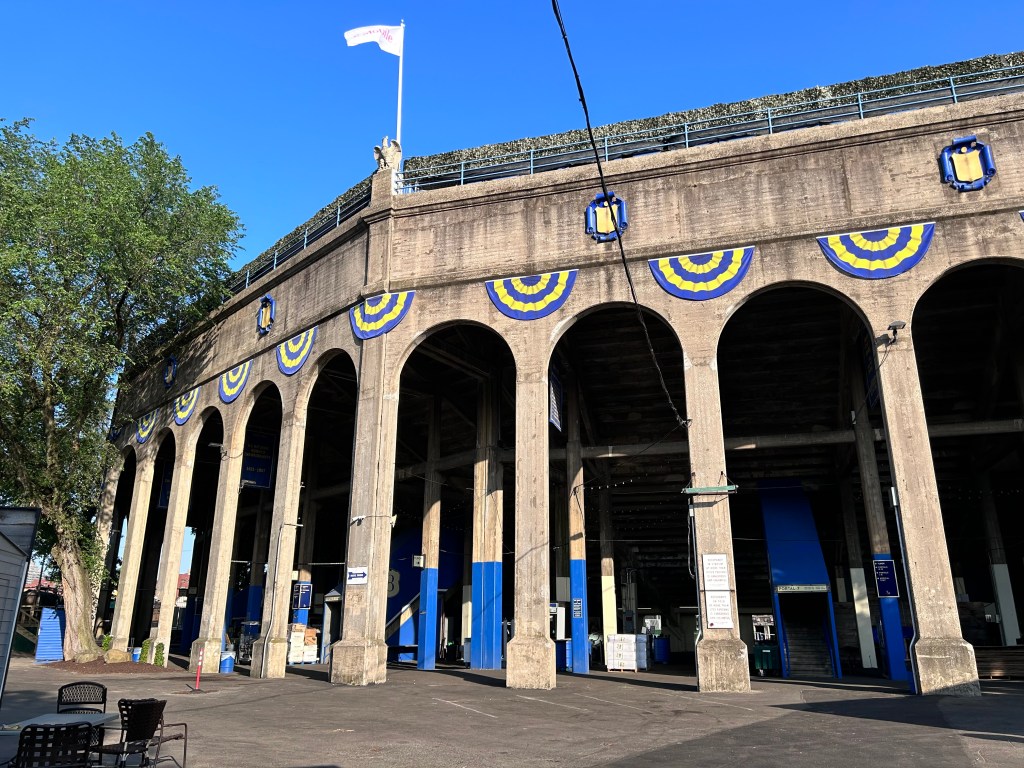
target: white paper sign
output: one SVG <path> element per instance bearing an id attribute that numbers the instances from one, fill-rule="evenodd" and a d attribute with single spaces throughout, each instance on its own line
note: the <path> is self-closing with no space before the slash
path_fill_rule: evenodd
<path id="1" fill-rule="evenodd" d="M 364 566 L 360 567 L 351 567 L 347 568 L 347 584 L 352 585 L 364 585 L 368 583 L 368 567 Z"/>
<path id="2" fill-rule="evenodd" d="M 703 566 L 704 590 L 730 590 L 727 556 L 723 554 L 705 554 L 702 556 Z"/>
<path id="3" fill-rule="evenodd" d="M 709 628 L 734 628 L 731 611 L 731 597 L 729 591 L 709 591 L 705 593 L 706 623 Z"/>

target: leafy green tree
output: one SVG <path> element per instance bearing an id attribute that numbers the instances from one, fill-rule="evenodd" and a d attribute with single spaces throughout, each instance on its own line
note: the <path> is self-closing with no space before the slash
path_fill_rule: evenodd
<path id="1" fill-rule="evenodd" d="M 145 364 L 164 345 L 201 320 L 224 296 L 223 282 L 241 229 L 236 215 L 219 202 L 215 187 L 193 189 L 183 164 L 149 134 L 126 146 L 117 135 L 97 139 L 73 134 L 63 146 L 32 136 L 29 121 L 0 122 L 0 453 L 0 500 L 42 508 L 41 534 L 61 574 L 67 623 L 64 647 L 66 658 L 96 651 L 92 621 L 95 591 L 102 576 L 104 543 L 97 534 L 96 513 L 105 475 L 120 458 L 106 439 L 118 376 L 129 366 Z"/>

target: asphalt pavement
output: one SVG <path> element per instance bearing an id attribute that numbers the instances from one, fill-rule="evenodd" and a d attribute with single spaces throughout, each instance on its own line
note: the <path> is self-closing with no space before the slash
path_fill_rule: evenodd
<path id="1" fill-rule="evenodd" d="M 984 681 L 982 698 L 914 697 L 882 680 L 800 681 L 755 678 L 751 694 L 698 693 L 694 677 L 667 666 L 652 672 L 596 672 L 588 676 L 559 675 L 554 691 L 506 689 L 503 672 L 480 672 L 454 668 L 425 673 L 406 666 L 389 667 L 387 684 L 363 688 L 330 685 L 323 666 L 293 666 L 284 680 L 253 680 L 244 673 L 206 676 L 195 694 L 193 676 L 178 668 L 159 674 L 109 674 L 91 677 L 109 686 L 108 708 L 116 710 L 117 698 L 157 697 L 167 699 L 166 719 L 189 723 L 189 768 L 365 768 L 375 766 L 430 768 L 510 766 L 673 766 L 779 768 L 903 767 L 958 768 L 973 766 L 1024 767 L 1024 681 Z M 54 711 L 57 687 L 82 677 L 17 657 L 12 662 L 0 710 L 0 724 Z M 0 734 L 0 760 L 14 754 L 18 737 Z"/>

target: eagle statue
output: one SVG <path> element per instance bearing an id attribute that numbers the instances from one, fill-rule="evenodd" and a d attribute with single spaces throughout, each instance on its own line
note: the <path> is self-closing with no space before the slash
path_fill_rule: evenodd
<path id="1" fill-rule="evenodd" d="M 381 145 L 374 147 L 374 155 L 377 162 L 378 171 L 386 169 L 397 171 L 401 160 L 401 148 L 398 141 L 389 141 L 389 137 L 383 137 Z"/>

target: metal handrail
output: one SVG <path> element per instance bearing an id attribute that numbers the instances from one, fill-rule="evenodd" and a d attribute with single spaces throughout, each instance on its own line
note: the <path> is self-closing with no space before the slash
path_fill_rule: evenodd
<path id="1" fill-rule="evenodd" d="M 1024 65 L 886 87 L 716 117 L 603 136 L 600 140 L 599 151 L 604 161 L 787 131 L 977 99 L 1000 94 L 1024 91 Z M 495 179 L 534 174 L 594 163 L 593 150 L 587 140 L 536 148 L 523 151 L 420 168 L 405 172 L 398 177 L 398 191 L 404 194 Z M 369 189 L 338 208 L 335 214 L 274 250 L 273 257 L 236 275 L 227 289 L 236 294 L 342 224 L 370 204 L 370 194 Z"/>
<path id="2" fill-rule="evenodd" d="M 1024 65 L 893 86 L 810 100 L 780 107 L 770 107 L 739 113 L 603 136 L 599 148 L 604 160 L 608 160 L 753 136 L 772 134 L 804 127 L 834 123 L 944 104 L 952 104 L 997 94 L 1024 91 Z M 553 169 L 594 163 L 593 152 L 587 140 L 489 157 L 465 160 L 406 171 L 403 178 L 406 192 L 460 185 L 497 178 L 531 174 Z"/>

